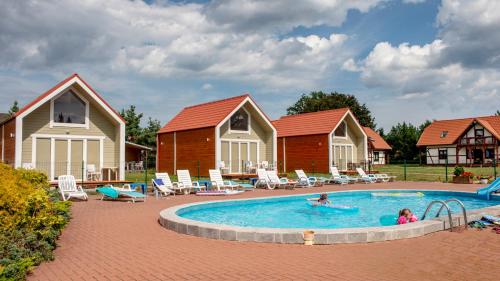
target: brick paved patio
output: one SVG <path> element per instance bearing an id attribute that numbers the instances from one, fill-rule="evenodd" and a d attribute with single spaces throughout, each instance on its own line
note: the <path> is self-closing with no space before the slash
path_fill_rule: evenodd
<path id="1" fill-rule="evenodd" d="M 363 244 L 312 246 L 236 242 L 207 239 L 179 234 L 165 229 L 157 223 L 158 215 L 161 210 L 174 205 L 212 199 L 189 195 L 157 200 L 151 197 L 144 203 L 134 203 L 100 201 L 94 196 L 87 202 L 77 202 L 72 205 L 73 219 L 64 231 L 55 252 L 55 260 L 41 265 L 29 276 L 29 280 L 246 280 L 290 280 L 295 279 L 320 280 L 497 280 L 500 273 L 500 236 L 488 231 L 467 230 L 459 233 L 441 232 L 413 239 Z M 348 185 L 348 189 L 367 189 L 398 188 L 476 190 L 476 186 L 433 183 L 391 183 L 367 185 Z M 336 185 L 310 189 L 282 190 L 259 190 L 232 198 L 237 198 L 306 193 L 347 189 Z"/>

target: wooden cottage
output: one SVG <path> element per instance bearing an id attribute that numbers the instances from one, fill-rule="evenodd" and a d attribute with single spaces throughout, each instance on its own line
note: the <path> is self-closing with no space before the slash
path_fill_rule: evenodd
<path id="1" fill-rule="evenodd" d="M 337 166 L 339 170 L 345 171 L 352 169 L 356 166 L 363 166 L 367 163 L 368 155 L 367 135 L 351 111 L 347 108 L 329 110 L 317 112 L 294 115 L 284 116 L 277 120 L 273 121 L 278 133 L 278 170 L 281 172 L 288 172 L 297 169 L 302 169 L 308 172 L 312 172 L 329 173 L 329 166 Z"/>
<path id="2" fill-rule="evenodd" d="M 55 180 L 61 175 L 73 175 L 78 179 L 87 179 L 89 165 L 92 167 L 92 173 L 105 179 L 124 179 L 125 147 L 125 121 L 115 110 L 77 74 L 73 74 L 48 91 L 44 93 L 22 108 L 17 113 L 0 123 L 0 152 L 2 162 L 18 167 L 41 170 L 47 174 L 50 180 Z"/>
<path id="3" fill-rule="evenodd" d="M 496 160 L 496 164 L 500 159 L 499 149 L 500 137 L 500 116 L 488 116 L 481 117 L 446 120 L 438 120 L 431 123 L 423 132 L 417 144 L 425 152 L 426 164 L 431 165 L 455 164 L 472 165 L 491 165 Z"/>
<path id="4" fill-rule="evenodd" d="M 390 145 L 374 130 L 368 127 L 363 127 L 364 130 L 368 138 L 368 158 L 371 164 L 376 165 L 384 165 L 389 163 L 389 159 L 388 152 L 392 149 Z"/>
<path id="5" fill-rule="evenodd" d="M 157 171 L 173 173 L 181 169 L 188 169 L 193 176 L 198 175 L 207 176 L 209 169 L 219 168 L 224 174 L 234 174 L 255 173 L 255 168 L 261 166 L 272 167 L 276 161 L 276 130 L 267 117 L 248 94 L 187 107 L 179 113 L 158 132 L 157 139 Z"/>

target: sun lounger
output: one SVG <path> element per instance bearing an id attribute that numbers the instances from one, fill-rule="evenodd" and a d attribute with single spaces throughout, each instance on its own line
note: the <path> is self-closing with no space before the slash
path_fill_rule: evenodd
<path id="1" fill-rule="evenodd" d="M 296 181 L 291 181 L 286 178 L 280 178 L 275 170 L 267 170 L 269 171 L 265 171 L 269 180 L 270 184 L 274 184 L 276 186 L 274 187 L 283 188 L 288 188 L 293 189 L 297 183 Z"/>
<path id="2" fill-rule="evenodd" d="M 295 170 L 296 173 L 298 178 L 298 182 L 296 186 L 297 187 L 308 187 L 321 186 L 323 183 L 315 177 L 308 177 L 303 170 Z"/>
<path id="3" fill-rule="evenodd" d="M 169 189 L 174 190 L 174 191 L 182 194 L 183 192 L 184 194 L 187 192 L 185 187 L 181 184 L 177 182 L 172 182 L 170 178 L 168 173 L 156 173 L 155 175 L 157 179 L 161 179 L 162 180 L 164 185 Z"/>
<path id="4" fill-rule="evenodd" d="M 347 184 L 352 182 L 353 183 L 357 180 L 355 179 L 351 179 L 348 177 L 342 177 L 337 168 L 338 167 L 331 166 L 330 169 L 331 177 L 328 179 L 326 179 L 326 182 L 330 183 L 341 184 Z"/>
<path id="5" fill-rule="evenodd" d="M 177 170 L 177 175 L 179 184 L 183 189 L 185 193 L 185 194 L 189 194 L 192 190 L 196 191 L 200 191 L 205 189 L 205 186 L 200 186 L 199 182 L 195 181 L 195 182 L 192 181 L 190 175 L 189 170 Z"/>
<path id="6" fill-rule="evenodd" d="M 163 180 L 161 179 L 152 179 L 152 183 L 156 198 L 157 198 L 162 195 L 167 196 L 172 193 L 175 197 L 175 191 L 164 184 Z"/>
<path id="7" fill-rule="evenodd" d="M 359 176 L 358 181 L 360 181 L 366 183 L 373 183 L 377 182 L 377 179 L 373 177 L 373 174 L 371 177 L 365 173 L 363 169 L 359 168 L 356 168 L 356 170 Z"/>
<path id="8" fill-rule="evenodd" d="M 58 187 L 59 191 L 61 194 L 63 201 L 69 200 L 71 198 L 76 198 L 84 200 L 88 200 L 88 197 L 86 193 L 81 186 L 78 186 L 75 179 L 73 175 L 62 175 L 58 177 Z"/>
<path id="9" fill-rule="evenodd" d="M 276 182 L 271 182 L 265 169 L 259 169 L 261 168 L 257 169 L 257 180 L 255 183 L 255 188 L 264 187 L 268 189 L 275 189 L 277 184 Z"/>
<path id="10" fill-rule="evenodd" d="M 143 194 L 138 192 L 132 191 L 127 191 L 122 188 L 115 188 L 112 186 L 108 186 L 104 187 L 96 188 L 97 192 L 102 194 L 102 196 L 101 200 L 108 199 L 116 200 L 117 199 L 121 197 L 130 198 L 134 204 L 137 199 L 142 199 L 144 202 L 146 198 L 147 197 Z"/>
<path id="11" fill-rule="evenodd" d="M 217 190 L 232 189 L 230 190 L 237 189 L 240 187 L 240 186 L 230 181 L 224 181 L 220 172 L 220 170 L 211 169 L 209 172 L 210 178 L 212 185 L 213 186 L 217 188 Z"/>

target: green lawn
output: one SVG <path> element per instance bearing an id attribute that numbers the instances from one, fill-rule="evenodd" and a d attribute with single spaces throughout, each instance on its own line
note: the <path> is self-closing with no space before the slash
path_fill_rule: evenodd
<path id="1" fill-rule="evenodd" d="M 446 178 L 446 168 L 443 166 L 420 166 L 416 164 L 408 164 L 406 168 L 406 177 L 407 181 L 425 181 L 444 182 Z M 385 173 L 392 176 L 397 176 L 397 180 L 404 180 L 404 165 L 391 164 L 382 166 L 375 168 L 381 173 Z M 464 167 L 465 171 L 471 172 L 476 176 L 484 175 L 485 176 L 494 176 L 494 167 Z M 452 181 L 454 166 L 448 166 L 448 181 L 451 182 Z M 497 176 L 500 176 L 500 167 L 497 167 Z"/>

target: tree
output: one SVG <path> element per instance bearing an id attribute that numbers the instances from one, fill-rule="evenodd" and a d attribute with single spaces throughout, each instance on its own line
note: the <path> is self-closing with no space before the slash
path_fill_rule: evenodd
<path id="1" fill-rule="evenodd" d="M 386 136 L 386 140 L 392 148 L 391 153 L 391 159 L 398 160 L 417 160 L 419 156 L 419 152 L 416 144 L 420 136 L 420 129 L 410 123 L 402 122 L 404 123 L 398 123 L 395 127 L 394 125 Z"/>
<path id="2" fill-rule="evenodd" d="M 142 129 L 140 125 L 143 115 L 142 113 L 138 113 L 136 112 L 136 108 L 134 105 L 130 105 L 129 109 L 122 109 L 120 113 L 121 116 L 125 119 L 126 123 L 126 139 L 127 141 L 136 142 L 141 138 L 142 134 Z"/>
<path id="3" fill-rule="evenodd" d="M 11 116 L 19 111 L 19 107 L 18 102 L 19 101 L 15 100 L 9 110 L 8 114 L 11 115 Z"/>
<path id="4" fill-rule="evenodd" d="M 500 110 L 497 110 L 495 114 L 496 116 L 500 116 Z"/>
<path id="5" fill-rule="evenodd" d="M 375 129 L 376 125 L 375 120 L 367 106 L 364 104 L 360 104 L 356 97 L 353 95 L 344 94 L 336 92 L 333 92 L 329 94 L 320 91 L 318 92 L 311 92 L 309 95 L 303 94 L 298 101 L 287 109 L 287 114 L 291 115 L 303 113 L 312 112 L 349 107 L 350 109 L 359 121 L 361 125 Z"/>
<path id="6" fill-rule="evenodd" d="M 160 121 L 156 119 L 151 119 L 153 118 L 149 117 L 147 124 L 145 128 L 143 128 L 141 136 L 138 141 L 140 145 L 144 145 L 150 147 L 155 147 L 156 145 L 156 135 L 159 130 L 160 130 L 161 126 Z"/>

